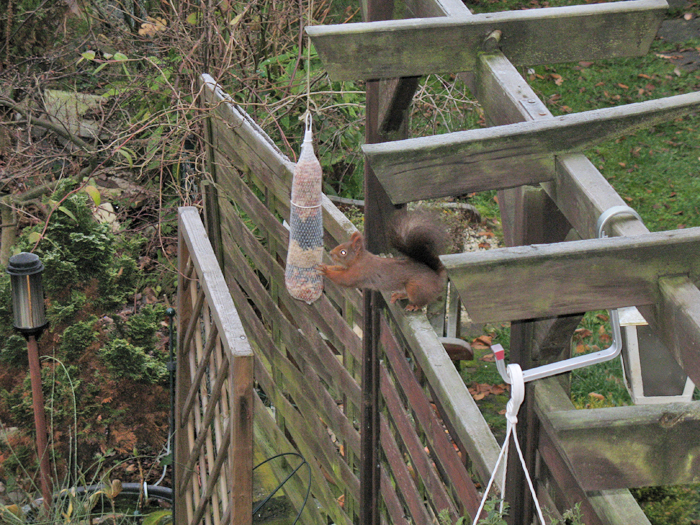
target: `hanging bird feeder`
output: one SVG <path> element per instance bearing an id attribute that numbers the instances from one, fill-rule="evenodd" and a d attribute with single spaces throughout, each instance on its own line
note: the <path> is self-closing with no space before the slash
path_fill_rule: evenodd
<path id="1" fill-rule="evenodd" d="M 321 264 L 323 255 L 322 191 L 322 170 L 319 162 L 314 153 L 311 115 L 307 113 L 304 139 L 299 158 L 294 170 L 290 205 L 290 233 L 285 275 L 285 285 L 291 296 L 310 304 L 321 296 L 323 289 L 323 277 L 316 269 L 317 265 Z"/>

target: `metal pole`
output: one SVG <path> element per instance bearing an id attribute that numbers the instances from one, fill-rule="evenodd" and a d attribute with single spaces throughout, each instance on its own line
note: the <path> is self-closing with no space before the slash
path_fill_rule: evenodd
<path id="1" fill-rule="evenodd" d="M 44 399 L 42 390 L 41 369 L 39 357 L 37 341 L 35 335 L 29 335 L 27 339 L 31 384 L 32 388 L 33 408 L 35 421 L 37 452 L 40 462 L 40 483 L 45 507 L 48 511 L 51 505 L 52 484 L 50 474 L 49 453 L 47 439 L 47 433 L 44 408 Z"/>

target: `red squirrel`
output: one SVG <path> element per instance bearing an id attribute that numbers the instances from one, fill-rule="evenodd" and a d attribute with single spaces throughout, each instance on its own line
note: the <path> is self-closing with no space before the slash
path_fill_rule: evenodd
<path id="1" fill-rule="evenodd" d="M 352 234 L 350 241 L 339 245 L 329 252 L 336 265 L 331 266 L 320 264 L 317 269 L 329 279 L 340 286 L 363 288 L 392 292 L 391 303 L 406 298 L 410 301 L 405 310 L 414 311 L 437 299 L 443 290 L 446 282 L 446 270 L 439 258 L 441 247 L 446 238 L 445 234 L 429 214 L 422 212 L 397 212 L 393 219 L 389 234 L 389 240 L 393 247 L 406 257 L 399 258 L 388 258 L 375 255 L 365 250 L 363 234 L 356 232 Z"/>

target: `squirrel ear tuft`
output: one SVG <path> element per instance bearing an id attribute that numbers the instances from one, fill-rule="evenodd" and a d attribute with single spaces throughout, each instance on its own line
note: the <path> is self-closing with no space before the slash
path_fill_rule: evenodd
<path id="1" fill-rule="evenodd" d="M 353 247 L 362 246 L 363 241 L 363 237 L 361 233 L 357 231 L 355 231 L 351 236 L 351 242 L 353 245 Z"/>

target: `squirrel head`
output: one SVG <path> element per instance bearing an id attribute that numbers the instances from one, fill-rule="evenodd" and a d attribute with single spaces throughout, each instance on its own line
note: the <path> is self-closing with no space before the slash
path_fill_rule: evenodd
<path id="1" fill-rule="evenodd" d="M 364 249 L 363 242 L 363 235 L 359 232 L 355 231 L 352 235 L 350 241 L 341 244 L 334 248 L 330 253 L 331 257 L 336 263 L 347 267 L 361 254 Z"/>

